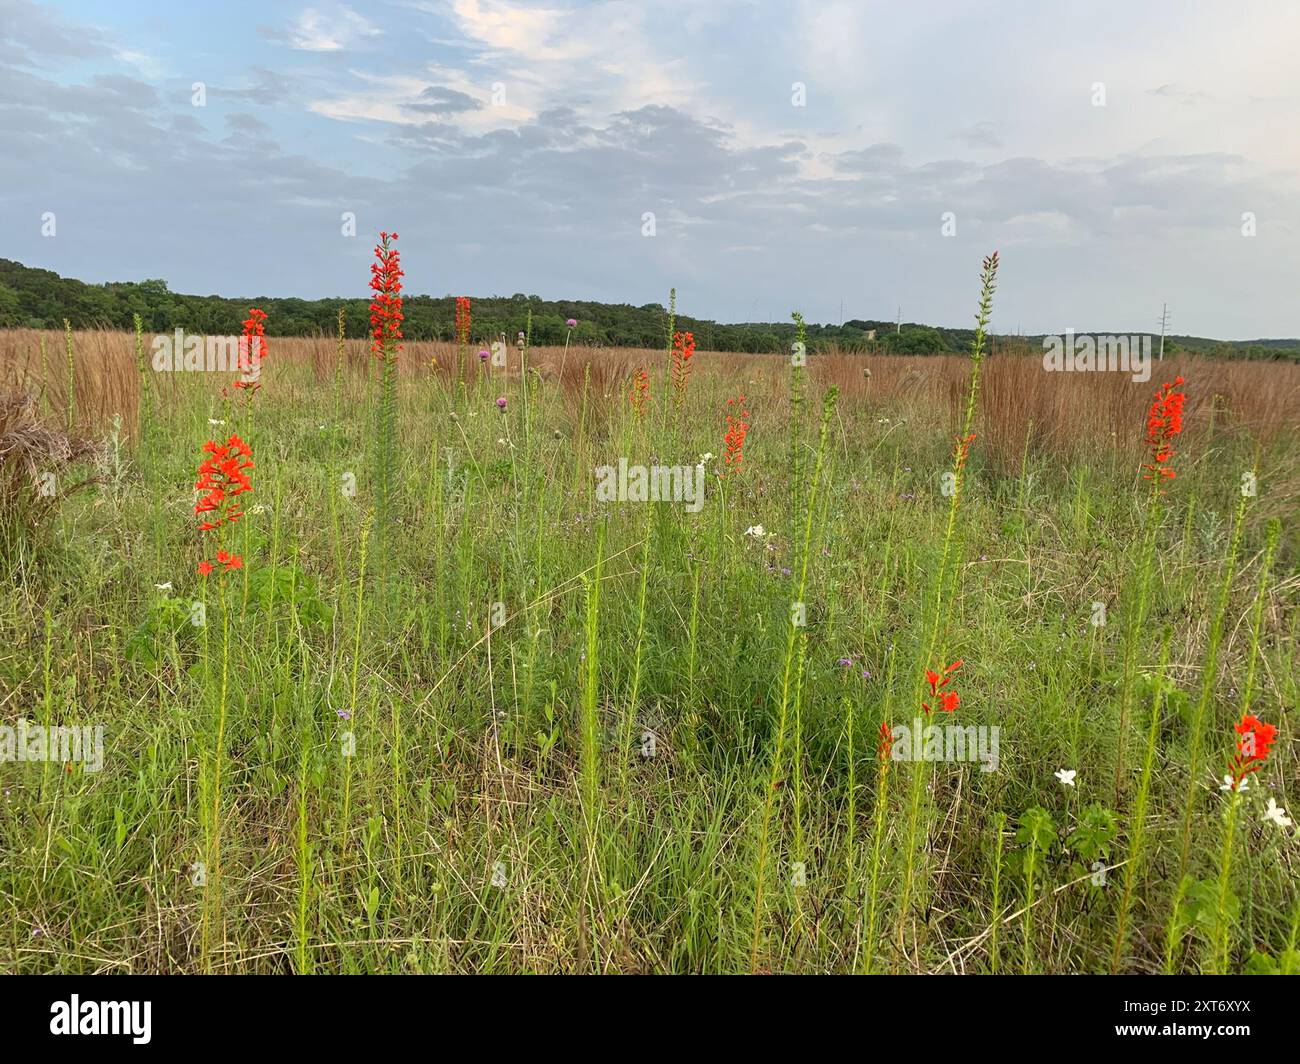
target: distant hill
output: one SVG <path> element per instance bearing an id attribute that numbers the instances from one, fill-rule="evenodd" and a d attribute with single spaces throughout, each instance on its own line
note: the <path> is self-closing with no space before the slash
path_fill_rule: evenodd
<path id="1" fill-rule="evenodd" d="M 249 307 L 258 306 L 268 314 L 266 325 L 269 336 L 334 335 L 339 307 L 344 306 L 349 337 L 365 336 L 369 319 L 367 299 L 230 298 L 172 293 L 163 279 L 93 285 L 0 258 L 0 327 L 61 328 L 65 318 L 76 328 L 133 329 L 133 315 L 140 314 L 146 333 L 171 332 L 178 328 L 207 335 L 237 335 Z M 564 343 L 568 318 L 578 319 L 571 342 L 588 345 L 656 347 L 666 343 L 667 311 L 660 303 L 638 306 L 581 301 L 550 301 L 518 292 L 510 296 L 472 297 L 472 341 L 480 344 L 504 332 L 509 338 L 526 327 L 531 312 L 532 343 L 540 345 Z M 809 324 L 809 345 L 814 351 L 832 345 L 849 350 L 925 355 L 968 351 L 974 331 L 918 324 L 854 319 L 839 325 Z M 676 328 L 693 332 L 701 350 L 783 353 L 796 335 L 793 323 L 725 323 L 679 315 Z M 1180 349 L 1227 357 L 1300 360 L 1300 339 L 1286 339 L 1226 342 L 1197 337 L 1166 337 L 1166 351 Z M 413 340 L 453 339 L 454 295 L 405 297 L 405 333 Z M 1036 350 L 1042 337 L 1020 337 Z"/>

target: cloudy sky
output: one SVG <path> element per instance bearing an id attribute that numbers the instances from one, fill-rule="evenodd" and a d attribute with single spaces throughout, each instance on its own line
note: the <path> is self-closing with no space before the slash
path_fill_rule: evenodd
<path id="1" fill-rule="evenodd" d="M 968 325 L 981 255 L 999 248 L 1005 263 L 993 321 L 998 331 L 1152 330 L 1166 300 L 1174 332 L 1230 338 L 1300 336 L 1300 63 L 1300 5 L 1291 0 L 932 1 L 808 0 L 396 0 L 386 3 L 0 1 L 0 255 L 90 281 L 165 278 L 175 291 L 231 295 L 364 296 L 373 233 L 397 229 L 410 291 L 661 303 L 675 284 L 683 312 L 726 321 L 785 319 L 793 307 L 815 322 L 867 317 Z M 55 213 L 55 236 L 42 236 L 43 213 Z M 345 211 L 356 216 L 357 236 L 343 235 Z"/>

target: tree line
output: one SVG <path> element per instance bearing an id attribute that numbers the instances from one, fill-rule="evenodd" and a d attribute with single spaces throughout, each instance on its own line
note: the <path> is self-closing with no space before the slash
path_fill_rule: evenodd
<path id="1" fill-rule="evenodd" d="M 270 336 L 335 335 L 339 308 L 343 306 L 348 337 L 363 337 L 369 329 L 369 298 L 317 299 L 262 297 L 241 299 L 173 293 L 163 279 L 90 284 L 0 258 L 0 327 L 62 328 L 65 319 L 75 328 L 132 329 L 134 316 L 139 315 L 146 333 L 171 333 L 177 328 L 204 335 L 238 335 L 249 308 L 256 305 L 267 313 L 266 330 Z M 576 300 L 560 302 L 518 292 L 509 296 L 472 297 L 471 342 L 483 345 L 504 335 L 511 340 L 529 326 L 533 345 L 563 344 L 569 331 L 566 320 L 577 319 L 569 342 L 587 346 L 656 348 L 667 343 L 668 311 L 658 302 L 639 306 Z M 973 330 L 854 319 L 839 324 L 808 324 L 809 348 L 921 355 L 969 351 Z M 699 349 L 729 352 L 784 353 L 795 339 L 794 323 L 723 323 L 679 314 L 675 328 L 694 333 Z M 454 296 L 412 295 L 404 299 L 404 331 L 410 340 L 454 340 Z M 1189 337 L 1167 339 L 1167 347 L 1235 357 L 1300 359 L 1300 340 L 1225 342 Z"/>

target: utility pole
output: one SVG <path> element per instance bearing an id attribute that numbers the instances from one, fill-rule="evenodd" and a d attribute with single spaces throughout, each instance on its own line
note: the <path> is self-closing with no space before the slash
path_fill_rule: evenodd
<path id="1" fill-rule="evenodd" d="M 899 305 L 898 310 L 896 324 L 896 334 L 901 334 L 901 305 Z"/>
<path id="2" fill-rule="evenodd" d="M 1164 341 L 1168 322 L 1167 302 L 1162 305 L 1162 313 L 1160 321 L 1161 331 L 1160 335 L 1159 360 L 1163 360 Z"/>

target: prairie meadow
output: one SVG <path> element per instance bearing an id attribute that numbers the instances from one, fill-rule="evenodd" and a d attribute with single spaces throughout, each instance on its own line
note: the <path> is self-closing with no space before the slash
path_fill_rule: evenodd
<path id="1" fill-rule="evenodd" d="M 466 299 L 454 344 L 403 341 L 399 242 L 385 234 L 376 248 L 371 335 L 277 339 L 274 322 L 250 308 L 238 365 L 209 369 L 144 332 L 10 330 L 0 334 L 0 509 L 5 593 L 0 600 L 0 969 L 8 972 L 1223 973 L 1300 971 L 1296 745 L 1300 366 L 1167 355 L 1144 383 L 1113 372 L 1046 372 L 1040 353 L 987 333 L 998 258 L 970 277 L 977 336 L 968 357 L 866 356 L 799 343 L 786 355 L 710 354 L 675 326 L 670 298 L 661 348 L 532 347 L 529 334 L 479 337 Z"/>

